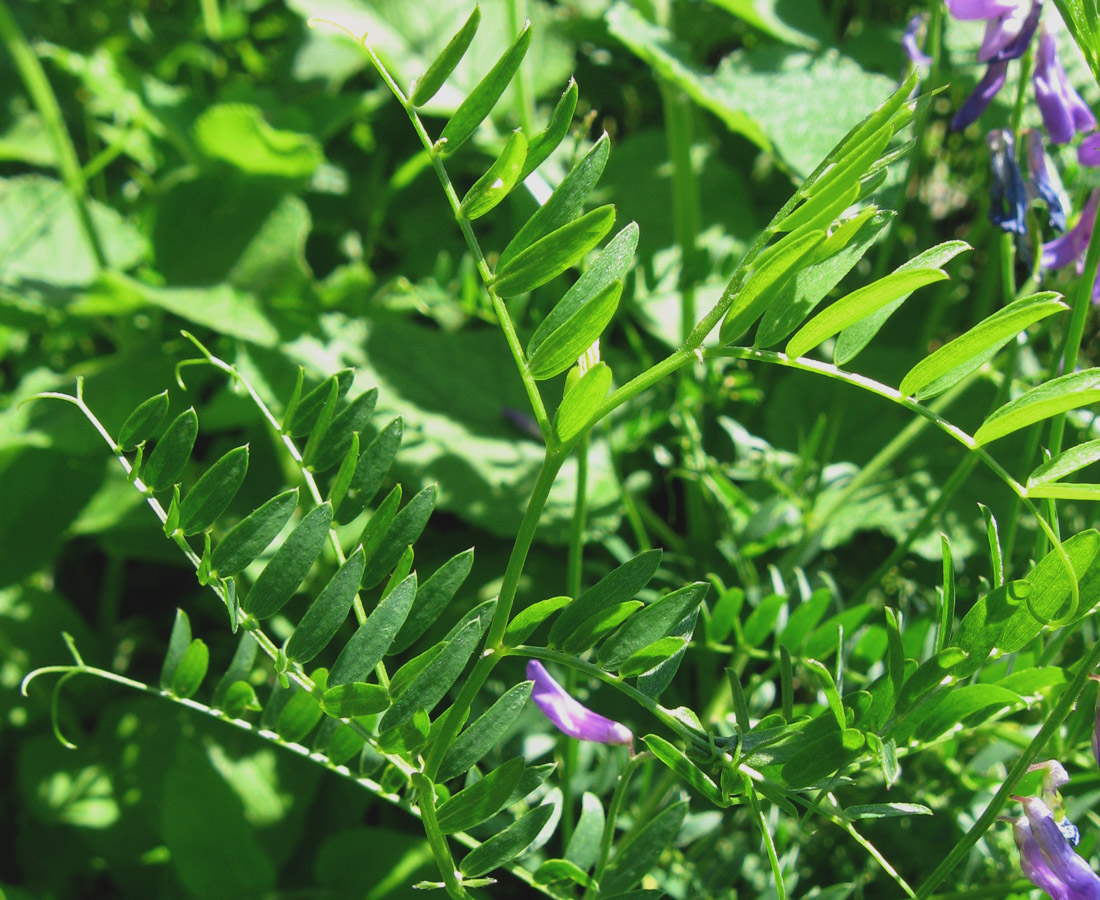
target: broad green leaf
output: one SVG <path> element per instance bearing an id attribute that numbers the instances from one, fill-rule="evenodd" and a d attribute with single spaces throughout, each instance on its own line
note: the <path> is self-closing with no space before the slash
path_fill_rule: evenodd
<path id="1" fill-rule="evenodd" d="M 805 788 L 823 781 L 842 769 L 857 757 L 865 742 L 863 734 L 858 729 L 845 729 L 841 731 L 835 727 L 823 735 L 811 740 L 782 765 L 781 774 L 787 785 L 793 788 Z"/>
<path id="2" fill-rule="evenodd" d="M 582 653 L 613 632 L 645 604 L 640 601 L 635 600 L 619 603 L 599 610 L 584 620 L 567 636 L 563 640 L 561 646 L 565 652 L 576 655 Z"/>
<path id="3" fill-rule="evenodd" d="M 1073 447 L 1048 460 L 1034 469 L 1026 482 L 1030 496 L 1034 487 L 1058 481 L 1064 477 L 1100 460 L 1100 440 L 1094 440 Z"/>
<path id="4" fill-rule="evenodd" d="M 329 398 L 331 386 L 334 382 L 337 386 L 337 400 L 343 397 L 350 388 L 354 379 L 354 370 L 344 369 L 324 381 L 299 400 L 293 411 L 289 425 L 284 424 L 285 433 L 294 438 L 300 438 L 310 434 Z"/>
<path id="5" fill-rule="evenodd" d="M 655 665 L 643 671 L 639 676 L 636 683 L 639 691 L 654 700 L 673 682 L 689 646 L 699 615 L 698 607 L 676 625 L 667 641 L 678 639 L 679 647 L 668 653 Z M 620 669 L 624 674 L 632 669 L 635 663 L 650 650 L 661 644 L 660 641 L 632 656 Z"/>
<path id="6" fill-rule="evenodd" d="M 612 383 L 612 371 L 605 363 L 600 362 L 590 368 L 572 387 L 566 394 L 554 416 L 553 425 L 554 434 L 561 443 L 570 441 L 588 428 L 607 395 Z"/>
<path id="7" fill-rule="evenodd" d="M 860 353 L 873 338 L 893 313 L 898 309 L 909 295 L 904 294 L 897 297 L 861 320 L 845 328 L 838 337 L 834 353 L 834 362 L 838 365 L 844 365 Z M 942 243 L 923 252 L 897 268 L 894 274 L 924 269 L 940 267 L 960 253 L 972 248 L 965 242 L 956 240 Z"/>
<path id="8" fill-rule="evenodd" d="M 228 718 L 239 718 L 249 711 L 258 711 L 262 709 L 254 688 L 249 682 L 238 680 L 228 685 L 219 705 Z"/>
<path id="9" fill-rule="evenodd" d="M 405 552 L 407 547 L 416 543 L 435 507 L 437 489 L 435 484 L 426 487 L 413 497 L 405 507 L 395 515 L 385 535 L 370 555 L 363 576 L 363 587 L 368 589 L 376 585 L 387 576 Z"/>
<path id="10" fill-rule="evenodd" d="M 510 47 L 462 103 L 444 126 L 437 145 L 445 156 L 452 154 L 471 136 L 479 125 L 490 113 L 519 67 L 529 47 L 531 40 L 531 26 L 528 22 Z"/>
<path id="11" fill-rule="evenodd" d="M 326 503 L 310 511 L 292 532 L 260 574 L 242 603 L 242 608 L 257 619 L 263 619 L 273 615 L 289 601 L 305 578 L 327 540 L 331 521 L 331 507 Z"/>
<path id="12" fill-rule="evenodd" d="M 533 681 L 523 681 L 508 690 L 487 710 L 462 732 L 446 752 L 436 777 L 439 782 L 444 782 L 464 773 L 479 761 L 494 747 L 499 745 L 522 711 L 531 693 Z"/>
<path id="13" fill-rule="evenodd" d="M 198 419 L 194 408 L 189 408 L 176 417 L 166 430 L 151 452 L 142 473 L 143 481 L 155 491 L 165 490 L 177 481 L 183 472 L 194 446 L 198 431 Z"/>
<path id="14" fill-rule="evenodd" d="M 194 126 L 195 146 L 206 156 L 228 164 L 248 175 L 271 178 L 303 179 L 311 176 L 324 160 L 321 146 L 315 138 L 308 134 L 276 129 L 267 123 L 259 106 L 236 103 L 210 105 L 197 119 Z"/>
<path id="15" fill-rule="evenodd" d="M 724 345 L 732 343 L 743 335 L 791 281 L 825 238 L 825 231 L 811 230 L 804 233 L 793 233 L 786 236 L 772 248 L 767 258 L 761 262 L 741 289 L 729 310 L 720 328 L 719 341 Z"/>
<path id="16" fill-rule="evenodd" d="M 452 640 L 445 642 L 440 652 L 419 672 L 398 696 L 391 682 L 391 691 L 395 692 L 394 702 L 379 723 L 379 730 L 397 727 L 409 719 L 418 708 L 429 712 L 436 706 L 461 674 L 481 637 L 482 631 L 480 621 L 468 622 Z"/>
<path id="17" fill-rule="evenodd" d="M 123 451 L 130 452 L 151 437 L 166 415 L 169 407 L 169 403 L 167 391 L 163 391 L 140 404 L 126 419 L 120 430 L 117 445 Z"/>
<path id="18" fill-rule="evenodd" d="M 932 741 L 957 725 L 966 723 L 974 717 L 984 721 L 1000 710 L 1021 706 L 1023 701 L 1017 693 L 992 684 L 966 684 L 956 686 L 935 696 L 912 712 L 900 725 L 897 735 L 899 741 L 915 738 L 922 741 Z"/>
<path id="19" fill-rule="evenodd" d="M 709 583 L 699 582 L 682 588 L 661 598 L 635 614 L 613 635 L 604 642 L 598 654 L 599 663 L 606 668 L 614 669 L 638 651 L 669 635 L 677 624 L 699 606 L 708 591 Z"/>
<path id="20" fill-rule="evenodd" d="M 474 559 L 474 549 L 470 548 L 457 554 L 437 569 L 417 591 L 407 618 L 398 633 L 389 652 L 400 653 L 412 646 L 436 620 L 453 598 L 471 571 Z"/>
<path id="21" fill-rule="evenodd" d="M 1068 411 L 1097 402 L 1100 398 L 1100 369 L 1095 368 L 1067 374 L 1041 384 L 1002 406 L 990 415 L 974 434 L 975 445 L 981 446 L 1034 423 Z"/>
<path id="22" fill-rule="evenodd" d="M 507 262 L 499 264 L 490 287 L 501 297 L 507 299 L 530 291 L 544 284 L 582 260 L 603 238 L 614 225 L 616 208 L 609 204 L 600 207 L 540 238 Z"/>
<path id="23" fill-rule="evenodd" d="M 595 864 L 598 858 L 606 819 L 601 800 L 594 794 L 586 790 L 582 796 L 582 811 L 565 851 L 565 858 L 580 868 L 586 870 Z"/>
<path id="24" fill-rule="evenodd" d="M 498 157 L 482 177 L 478 179 L 465 195 L 460 204 L 459 213 L 469 220 L 474 220 L 488 213 L 500 203 L 512 190 L 518 182 L 527 153 L 527 139 L 521 130 L 516 130 L 511 135 Z"/>
<path id="25" fill-rule="evenodd" d="M 316 472 L 323 472 L 339 464 L 346 454 L 351 444 L 353 434 L 361 433 L 368 424 L 376 406 L 378 392 L 376 387 L 360 395 L 333 419 L 326 432 L 322 444 L 309 468 Z"/>
<path id="26" fill-rule="evenodd" d="M 414 573 L 409 575 L 382 599 L 368 617 L 366 622 L 358 628 L 341 651 L 330 672 L 328 684 L 332 687 L 347 683 L 364 680 L 383 658 L 406 618 L 417 592 L 417 577 Z"/>
<path id="27" fill-rule="evenodd" d="M 1043 292 L 1015 301 L 992 315 L 961 336 L 942 346 L 911 369 L 902 381 L 898 391 L 904 396 L 915 396 L 919 401 L 941 394 L 990 359 L 1006 344 L 1035 323 L 1055 313 L 1068 308 L 1055 292 Z"/>
<path id="28" fill-rule="evenodd" d="M 316 727 L 324 715 L 318 700 L 307 691 L 299 689 L 294 691 L 278 713 L 275 724 L 275 729 L 283 739 L 292 742 L 300 742 Z"/>
<path id="29" fill-rule="evenodd" d="M 556 596 L 535 603 L 521 611 L 514 617 L 508 625 L 502 642 L 505 646 L 512 647 L 524 643 L 527 639 L 542 623 L 556 612 L 572 602 L 572 598 L 565 596 Z"/>
<path id="30" fill-rule="evenodd" d="M 481 19 L 480 7 L 476 5 L 464 24 L 454 35 L 443 50 L 432 62 L 424 74 L 417 79 L 411 87 L 409 100 L 413 106 L 419 107 L 431 100 L 443 85 L 464 56 L 477 32 Z"/>
<path id="31" fill-rule="evenodd" d="M 346 619 L 359 588 L 365 564 L 363 551 L 361 547 L 354 552 L 333 576 L 311 605 L 289 639 L 286 648 L 287 657 L 302 663 L 310 661 L 330 642 Z"/>
<path id="32" fill-rule="evenodd" d="M 934 815 L 933 810 L 922 804 L 900 802 L 890 803 L 854 805 L 845 808 L 844 813 L 849 819 L 874 819 L 916 815 Z"/>
<path id="33" fill-rule="evenodd" d="M 662 555 L 661 550 L 648 550 L 624 563 L 606 575 L 590 589 L 586 591 L 561 613 L 550 630 L 549 639 L 550 646 L 558 646 L 575 631 L 582 622 L 601 610 L 632 599 L 643 589 L 656 572 L 660 564 Z"/>
<path id="34" fill-rule="evenodd" d="M 613 667 L 624 679 L 642 675 L 655 669 L 684 651 L 688 643 L 688 638 L 680 636 L 669 636 L 658 640 L 636 651 L 627 658 Z"/>
<path id="35" fill-rule="evenodd" d="M 776 299 L 763 312 L 754 343 L 760 347 L 768 347 L 786 338 L 796 328 L 867 252 L 892 218 L 892 214 L 871 208 L 843 223 L 816 248 L 811 264 L 798 270 L 780 291 Z"/>
<path id="36" fill-rule="evenodd" d="M 178 528 L 186 535 L 198 533 L 209 527 L 225 510 L 240 488 L 248 468 L 248 446 L 244 445 L 227 452 L 206 471 L 195 485 L 183 498 L 180 507 Z"/>
<path id="37" fill-rule="evenodd" d="M 391 465 L 402 440 L 403 432 L 403 420 L 399 417 L 391 421 L 374 439 L 360 455 L 346 492 L 336 508 L 337 520 L 343 523 L 350 522 L 363 512 L 375 495 Z"/>
<path id="38" fill-rule="evenodd" d="M 498 272 L 509 265 L 514 258 L 535 243 L 578 217 L 588 196 L 603 173 L 610 152 L 610 141 L 605 133 L 570 171 L 554 191 L 546 203 L 536 210 L 502 252 L 497 263 Z"/>
<path id="39" fill-rule="evenodd" d="M 524 759 L 517 757 L 507 761 L 480 780 L 459 792 L 438 807 L 437 816 L 440 829 L 446 834 L 469 830 L 499 812 L 508 801 L 519 782 L 525 767 Z"/>
<path id="40" fill-rule="evenodd" d="M 295 488 L 275 496 L 238 523 L 214 548 L 211 558 L 211 570 L 223 577 L 239 573 L 264 551 L 283 529 L 297 505 L 299 491 Z"/>
<path id="41" fill-rule="evenodd" d="M 718 806 L 725 807 L 730 805 L 729 801 L 724 800 L 717 784 L 691 761 L 680 749 L 655 733 L 643 736 L 642 740 L 650 751 L 681 780 L 700 793 L 708 800 Z"/>
<path id="42" fill-rule="evenodd" d="M 913 271 L 895 272 L 845 296 L 818 314 L 801 328 L 788 343 L 785 352 L 791 358 L 798 358 L 825 340 L 873 313 L 884 306 L 910 294 L 920 287 L 947 278 L 946 273 L 938 269 L 923 269 Z"/>
<path id="43" fill-rule="evenodd" d="M 537 380 L 545 380 L 567 371 L 603 332 L 613 317 L 618 306 L 623 286 L 621 281 L 614 281 L 581 307 L 539 345 L 535 353 L 528 359 L 527 368 L 531 376 Z"/>
<path id="44" fill-rule="evenodd" d="M 323 712 L 331 716 L 342 718 L 349 718 L 374 714 L 384 711 L 389 705 L 389 693 L 383 686 L 361 682 L 349 682 L 328 688 L 323 694 L 321 702 Z"/>
<path id="45" fill-rule="evenodd" d="M 1071 594 L 1070 578 L 1060 554 L 1052 550 L 1044 556 L 1024 579 L 1030 588 L 1006 623 L 997 640 L 996 647 L 1001 653 L 1010 653 L 1023 649 L 1051 622 L 1069 614 L 1067 604 Z M 1063 542 L 1062 546 L 1071 563 L 1079 583 L 1100 553 L 1100 533 L 1094 530 L 1087 530 L 1072 536 Z M 1086 608 L 1077 610 L 1078 615 L 1089 612 Z"/>
<path id="46" fill-rule="evenodd" d="M 520 176 L 520 180 L 524 179 L 541 165 L 557 147 L 569 132 L 578 99 L 578 88 L 575 80 L 571 77 L 567 86 L 551 115 L 550 121 L 542 132 L 530 139 L 527 157 Z"/>
<path id="47" fill-rule="evenodd" d="M 573 319 L 579 310 L 599 296 L 616 281 L 622 281 L 630 268 L 639 238 L 639 229 L 637 223 L 631 222 L 611 240 L 596 259 L 558 302 L 536 329 L 530 340 L 526 351 L 529 358 L 537 354 L 546 340 L 555 335 Z"/>
<path id="48" fill-rule="evenodd" d="M 190 646 L 192 641 L 192 634 L 188 614 L 183 610 L 177 608 L 169 641 L 167 652 L 163 662 L 160 677 L 160 686 L 164 689 L 169 689 L 180 662 Z"/>
<path id="49" fill-rule="evenodd" d="M 517 856 L 533 843 L 554 812 L 552 805 L 545 804 L 530 810 L 510 825 L 467 854 L 459 865 L 460 871 L 468 878 L 482 876 L 495 869 Z"/>
<path id="50" fill-rule="evenodd" d="M 175 695 L 184 698 L 190 698 L 199 688 L 206 674 L 209 663 L 209 651 L 205 643 L 200 639 L 195 639 L 190 644 L 181 659 L 172 677 L 170 689 Z"/>
<path id="51" fill-rule="evenodd" d="M 950 642 L 967 654 L 967 659 L 957 664 L 952 673 L 956 679 L 966 678 L 982 667 L 997 644 L 1006 623 L 1031 591 L 1031 585 L 1025 580 L 1015 580 L 1004 584 L 979 599 L 964 616 Z"/>
<path id="52" fill-rule="evenodd" d="M 629 889 L 644 877 L 657 862 L 660 856 L 677 835 L 688 811 L 688 801 L 680 801 L 667 807 L 651 819 L 635 823 L 634 827 L 625 839 L 625 843 L 611 860 L 600 883 L 601 895 L 612 895 Z"/>

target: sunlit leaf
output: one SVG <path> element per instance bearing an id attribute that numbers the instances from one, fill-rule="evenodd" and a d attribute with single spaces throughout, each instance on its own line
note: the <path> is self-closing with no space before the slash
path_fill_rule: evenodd
<path id="1" fill-rule="evenodd" d="M 228 506 L 240 488 L 248 469 L 248 447 L 246 445 L 229 451 L 213 464 L 183 498 L 180 507 L 178 528 L 185 534 L 194 534 L 207 529 Z"/>
<path id="2" fill-rule="evenodd" d="M 480 6 L 475 6 L 469 17 L 427 69 L 414 83 L 411 87 L 409 100 L 413 106 L 422 106 L 434 97 L 466 53 L 478 29 L 481 19 Z"/>
<path id="3" fill-rule="evenodd" d="M 1088 369 L 1083 371 L 1070 373 L 1041 384 L 1007 403 L 992 413 L 974 434 L 974 441 L 979 446 L 998 439 L 1027 426 L 1067 411 L 1089 405 L 1100 400 L 1100 369 Z"/>
<path id="4" fill-rule="evenodd" d="M 326 503 L 309 512 L 288 537 L 259 576 L 242 603 L 242 608 L 257 619 L 262 619 L 273 615 L 290 600 L 308 573 L 326 541 L 331 523 L 331 507 Z"/>
<path id="5" fill-rule="evenodd" d="M 295 488 L 277 495 L 255 510 L 235 526 L 230 531 L 214 548 L 211 558 L 211 569 L 222 577 L 236 574 L 241 571 L 263 552 L 278 535 L 289 520 L 297 505 L 299 491 Z"/>
<path id="6" fill-rule="evenodd" d="M 508 195 L 518 182 L 527 153 L 527 139 L 522 131 L 517 130 L 512 133 L 498 157 L 482 177 L 478 179 L 461 200 L 459 212 L 468 219 L 474 220 L 488 213 Z"/>
<path id="7" fill-rule="evenodd" d="M 117 444 L 122 451 L 131 451 L 151 437 L 166 415 L 169 407 L 169 403 L 167 391 L 163 391 L 140 404 L 128 417 L 120 429 Z"/>
<path id="8" fill-rule="evenodd" d="M 154 491 L 165 490 L 178 480 L 183 472 L 194 446 L 198 431 L 198 421 L 196 412 L 192 407 L 180 414 L 168 427 L 149 456 L 142 473 L 143 479 Z"/>

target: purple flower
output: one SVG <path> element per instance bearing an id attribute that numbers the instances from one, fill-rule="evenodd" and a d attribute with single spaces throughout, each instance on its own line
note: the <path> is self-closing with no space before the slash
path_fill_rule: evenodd
<path id="1" fill-rule="evenodd" d="M 978 53 L 978 60 L 984 62 L 1013 59 L 1021 57 L 1030 43 L 1038 26 L 1041 9 L 1041 0 L 1032 0 L 1030 7 L 1025 3 L 1017 4 L 1013 9 L 987 21 L 983 42 Z"/>
<path id="2" fill-rule="evenodd" d="M 1099 767 L 1100 765 L 1100 693 L 1098 693 L 1097 699 L 1095 720 L 1093 732 L 1091 738 L 1091 744 L 1094 757 Z M 1100 682 L 1100 675 L 1094 674 L 1089 675 L 1089 679 Z"/>
<path id="3" fill-rule="evenodd" d="M 1058 231 L 1064 231 L 1066 224 L 1066 216 L 1058 187 L 1052 179 L 1043 147 L 1043 140 L 1040 132 L 1033 129 L 1028 131 L 1026 136 L 1029 179 L 1029 196 L 1043 201 L 1047 208 L 1049 225 Z"/>
<path id="4" fill-rule="evenodd" d="M 932 58 L 922 51 L 918 45 L 918 35 L 923 36 L 926 29 L 927 14 L 918 13 L 910 19 L 902 38 L 902 45 L 909 59 L 916 65 L 931 66 L 933 62 Z"/>
<path id="5" fill-rule="evenodd" d="M 1068 143 L 1078 131 L 1083 132 L 1097 129 L 1097 120 L 1078 93 L 1069 83 L 1066 73 L 1057 53 L 1056 41 L 1053 35 L 1044 29 L 1040 36 L 1036 67 L 1033 78 L 1038 103 L 1045 127 L 1052 140 L 1059 144 Z"/>
<path id="6" fill-rule="evenodd" d="M 976 20 L 989 19 L 1012 12 L 1018 5 L 1017 0 L 945 0 L 949 13 L 958 20 Z"/>
<path id="7" fill-rule="evenodd" d="M 957 131 L 963 130 L 978 119 L 1005 83 L 1007 75 L 1008 60 L 990 62 L 986 71 L 973 92 L 961 106 L 952 120 L 951 129 Z"/>
<path id="8" fill-rule="evenodd" d="M 1085 166 L 1096 166 L 1100 165 L 1100 133 L 1090 135 L 1082 140 L 1078 148 L 1078 159 L 1079 163 Z"/>
<path id="9" fill-rule="evenodd" d="M 1026 215 L 1028 206 L 1027 188 L 1015 158 L 1015 145 L 1011 130 L 992 130 L 987 136 L 992 174 L 989 214 L 990 220 L 1002 230 L 1022 235 L 1027 233 Z"/>
<path id="10" fill-rule="evenodd" d="M 1079 272 L 1083 270 L 1083 257 L 1090 241 L 1100 200 L 1100 188 L 1092 192 L 1076 224 L 1062 235 L 1049 242 L 1043 244 L 1040 264 L 1042 269 L 1053 269 L 1065 267 L 1071 263 L 1077 263 Z"/>
<path id="11" fill-rule="evenodd" d="M 591 711 L 567 693 L 538 660 L 530 660 L 527 665 L 526 676 L 534 682 L 532 697 L 535 703 L 557 728 L 566 734 L 577 739 L 609 744 L 627 744 L 633 750 L 633 733 L 625 726 Z"/>
<path id="12" fill-rule="evenodd" d="M 1021 798 L 1031 834 L 1038 846 L 1042 862 L 1046 865 L 1046 871 L 1040 871 L 1040 875 L 1053 876 L 1052 887 L 1060 883 L 1066 890 L 1059 896 L 1076 900 L 1100 900 L 1100 878 L 1074 850 L 1061 831 L 1051 811 L 1040 798 Z M 1055 900 L 1060 898 L 1051 892 Z"/>
<path id="13" fill-rule="evenodd" d="M 1022 872 L 1026 878 L 1050 896 L 1054 900 L 1074 900 L 1068 887 L 1051 869 L 1043 857 L 1038 842 L 1036 841 L 1026 817 L 1020 817 L 1013 820 L 1014 838 L 1020 854 Z"/>

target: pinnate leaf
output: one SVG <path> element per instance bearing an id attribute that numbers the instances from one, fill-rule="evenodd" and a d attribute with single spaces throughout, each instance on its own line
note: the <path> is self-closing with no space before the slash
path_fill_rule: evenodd
<path id="1" fill-rule="evenodd" d="M 376 405 L 378 393 L 377 388 L 373 388 L 360 395 L 334 418 L 325 433 L 322 442 L 310 467 L 315 472 L 326 471 L 341 462 L 350 447 L 353 435 L 362 432 L 369 422 Z"/>
<path id="2" fill-rule="evenodd" d="M 403 432 L 403 421 L 399 416 L 389 423 L 374 439 L 360 455 L 347 489 L 336 508 L 337 517 L 340 522 L 350 522 L 365 510 L 368 503 L 373 499 L 390 467 L 402 440 Z"/>
<path id="3" fill-rule="evenodd" d="M 288 537 L 258 577 L 241 605 L 244 610 L 259 620 L 273 615 L 289 601 L 305 578 L 327 540 L 332 520 L 331 507 L 327 504 L 322 504 L 309 512 Z"/>
<path id="4" fill-rule="evenodd" d="M 549 636 L 550 646 L 559 646 L 586 619 L 601 610 L 632 599 L 643 589 L 656 572 L 660 564 L 662 555 L 660 550 L 656 549 L 643 552 L 610 572 L 563 611 L 552 626 Z"/>
<path id="5" fill-rule="evenodd" d="M 480 780 L 475 782 L 440 805 L 437 811 L 438 824 L 443 833 L 452 833 L 469 830 L 497 813 L 508 802 L 519 783 L 525 767 L 524 759 L 517 757 L 507 761 Z"/>
<path id="6" fill-rule="evenodd" d="M 298 491 L 295 487 L 272 498 L 236 525 L 214 549 L 211 558 L 211 569 L 221 576 L 234 575 L 241 571 L 263 552 L 278 535 L 289 520 L 297 504 Z"/>
<path id="7" fill-rule="evenodd" d="M 535 603 L 519 612 L 508 625 L 502 642 L 506 646 L 516 646 L 523 643 L 543 622 L 556 612 L 571 603 L 573 598 L 566 596 L 556 596 Z"/>
<path id="8" fill-rule="evenodd" d="M 484 175 L 480 177 L 464 196 L 460 204 L 459 213 L 470 220 L 474 220 L 488 213 L 508 195 L 518 182 L 527 153 L 527 139 L 521 130 L 513 132 L 498 157 Z"/>
<path id="9" fill-rule="evenodd" d="M 641 649 L 669 635 L 678 623 L 698 607 L 705 596 L 709 587 L 708 583 L 700 582 L 684 587 L 660 599 L 634 615 L 611 637 L 602 646 L 598 655 L 599 664 L 608 668 L 614 668 Z"/>
<path id="10" fill-rule="evenodd" d="M 622 281 L 614 281 L 570 316 L 565 323 L 546 338 L 527 362 L 528 372 L 537 380 L 545 380 L 567 371 L 603 332 L 615 314 L 622 291 Z"/>
<path id="11" fill-rule="evenodd" d="M 195 534 L 208 528 L 227 507 L 240 488 L 246 474 L 248 465 L 248 447 L 246 445 L 229 451 L 211 466 L 182 500 L 180 505 L 178 528 L 185 534 Z"/>
<path id="12" fill-rule="evenodd" d="M 518 717 L 531 694 L 533 681 L 523 681 L 511 688 L 495 701 L 492 706 L 462 732 L 447 751 L 439 768 L 437 779 L 442 782 L 464 773 L 479 761 L 494 747 L 500 744 L 508 730 Z"/>
<path id="13" fill-rule="evenodd" d="M 304 663 L 310 661 L 329 643 L 346 619 L 359 588 L 365 563 L 363 551 L 361 546 L 342 565 L 310 606 L 287 643 L 286 654 L 288 658 Z"/>
<path id="14" fill-rule="evenodd" d="M 399 653 L 409 648 L 434 622 L 450 602 L 471 571 L 474 559 L 474 549 L 470 548 L 457 554 L 436 570 L 418 590 L 407 618 L 397 634 L 390 652 Z"/>
<path id="15" fill-rule="evenodd" d="M 387 576 L 409 547 L 418 539 L 434 509 L 437 492 L 437 487 L 433 484 L 426 487 L 413 497 L 405 507 L 394 516 L 391 524 L 369 557 L 363 576 L 363 586 L 368 589 L 376 585 Z"/>
<path id="16" fill-rule="evenodd" d="M 557 103 L 546 128 L 541 133 L 530 139 L 526 160 L 519 179 L 524 179 L 540 165 L 557 147 L 568 133 L 576 107 L 578 98 L 578 88 L 575 80 L 571 78 L 562 96 Z"/>
<path id="17" fill-rule="evenodd" d="M 1100 401 L 1100 369 L 1094 368 L 1061 376 L 1036 387 L 1002 406 L 991 414 L 973 435 L 976 445 L 983 445 L 1034 423 L 1070 410 Z"/>
<path id="18" fill-rule="evenodd" d="M 340 653 L 330 672 L 328 684 L 334 687 L 341 684 L 363 680 L 376 667 L 388 650 L 406 617 L 417 593 L 417 576 L 412 572 L 382 599 L 368 617 L 366 622 L 358 628 Z"/>
<path id="19" fill-rule="evenodd" d="M 544 804 L 526 812 L 516 821 L 478 847 L 468 853 L 459 864 L 460 871 L 468 878 L 484 875 L 513 859 L 533 843 L 552 816 L 554 811 L 552 805 Z"/>

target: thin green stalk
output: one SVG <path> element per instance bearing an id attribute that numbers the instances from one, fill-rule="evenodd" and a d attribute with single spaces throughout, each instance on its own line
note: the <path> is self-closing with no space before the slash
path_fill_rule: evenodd
<path id="1" fill-rule="evenodd" d="M 633 774 L 642 763 L 652 758 L 650 753 L 642 753 L 630 758 L 620 775 L 609 805 L 602 835 L 599 855 L 594 872 L 594 882 L 598 883 L 602 877 L 607 865 L 614 840 L 617 819 L 625 796 L 626 789 Z M 590 900 L 594 895 L 593 885 L 589 884 L 586 888 L 583 900 Z"/>
<path id="2" fill-rule="evenodd" d="M 1084 690 L 1090 673 L 1100 664 L 1100 641 L 1093 646 L 1068 687 L 1061 695 L 1058 702 L 1036 735 L 1014 765 L 1003 783 L 980 816 L 920 887 L 916 894 L 917 900 L 928 900 L 932 893 L 965 857 L 990 827 L 994 824 L 1011 797 L 1019 781 L 1042 752 L 1046 744 L 1067 718 Z"/>
<path id="3" fill-rule="evenodd" d="M 589 436 L 587 432 L 576 446 L 576 489 L 567 556 L 566 594 L 575 599 L 580 596 L 582 585 L 582 567 L 586 521 Z M 561 789 L 563 793 L 561 828 L 563 845 L 568 845 L 574 826 L 573 774 L 577 764 L 577 742 L 562 734 L 558 741 L 562 759 Z M 569 670 L 565 687 L 571 694 L 575 686 L 575 676 L 573 670 Z"/>
<path id="4" fill-rule="evenodd" d="M 535 108 L 531 57 L 528 53 L 521 62 L 517 75 L 514 80 L 516 109 L 521 127 L 525 134 L 530 135 L 534 133 Z M 527 11 L 527 0 L 510 0 L 509 5 L 510 34 L 518 34 L 523 28 L 528 18 Z"/>
<path id="5" fill-rule="evenodd" d="M 460 874 L 457 870 L 446 839 L 440 828 L 436 817 L 434 784 L 431 779 L 418 772 L 412 775 L 412 784 L 417 789 L 418 803 L 422 820 L 427 837 L 441 874 L 446 891 L 453 900 L 468 900 L 469 896 L 459 880 Z"/>
<path id="6" fill-rule="evenodd" d="M 57 99 L 39 60 L 9 10 L 5 0 L 0 0 L 0 39 L 10 54 L 31 99 L 42 118 L 55 151 L 62 180 L 72 196 L 78 221 L 99 269 L 107 269 L 109 264 L 86 202 L 86 183 L 73 142 L 66 128 Z"/>

